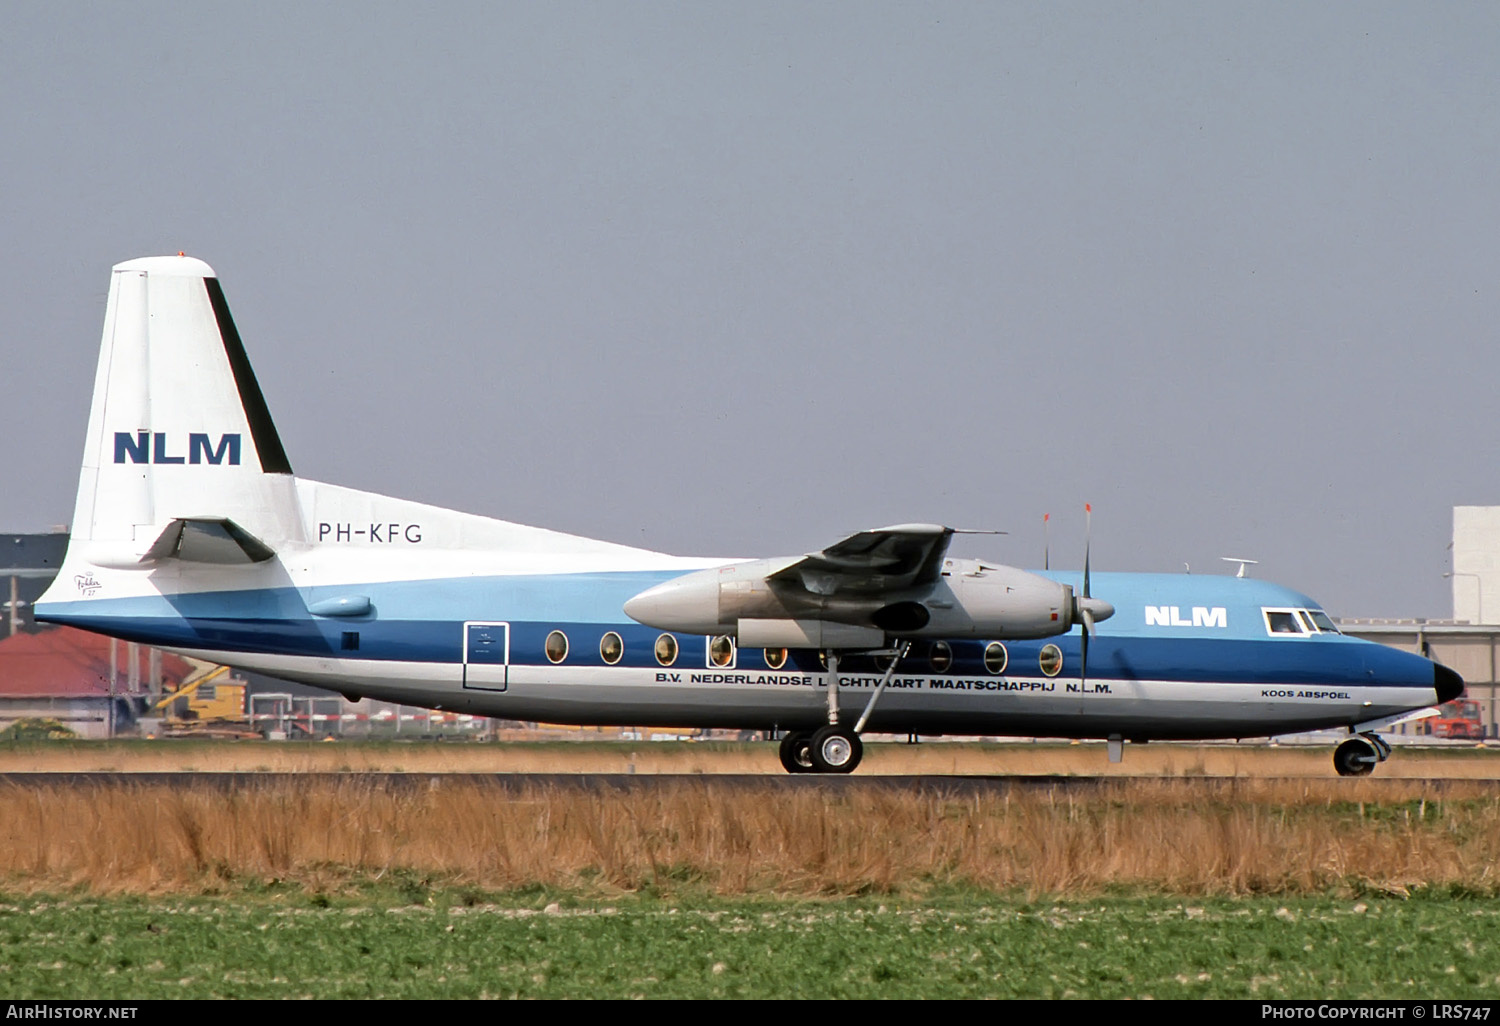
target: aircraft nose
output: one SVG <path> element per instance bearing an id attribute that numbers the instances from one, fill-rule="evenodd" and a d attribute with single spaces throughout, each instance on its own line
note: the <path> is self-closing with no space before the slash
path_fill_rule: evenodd
<path id="1" fill-rule="evenodd" d="M 1434 687 L 1438 697 L 1438 705 L 1454 700 L 1464 693 L 1465 684 L 1461 676 L 1451 669 L 1440 664 L 1434 664 Z"/>

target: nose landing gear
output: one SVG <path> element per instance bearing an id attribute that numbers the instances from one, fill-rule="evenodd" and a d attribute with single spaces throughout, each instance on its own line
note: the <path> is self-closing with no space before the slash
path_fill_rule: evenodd
<path id="1" fill-rule="evenodd" d="M 1391 746 L 1375 733 L 1362 733 L 1348 739 L 1339 745 L 1334 754 L 1334 765 L 1338 775 L 1347 777 L 1370 775 L 1377 764 L 1386 760 L 1391 754 Z"/>

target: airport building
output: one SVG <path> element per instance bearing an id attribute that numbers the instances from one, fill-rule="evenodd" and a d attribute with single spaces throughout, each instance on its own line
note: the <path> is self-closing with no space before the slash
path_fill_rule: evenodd
<path id="1" fill-rule="evenodd" d="M 20 721 L 53 721 L 80 738 L 106 738 L 121 733 L 161 736 L 172 732 L 174 713 L 205 721 L 231 717 L 244 720 L 246 732 L 281 738 L 378 735 L 402 738 L 460 738 L 494 735 L 502 724 L 487 718 L 441 712 L 367 699 L 352 702 L 324 689 L 252 673 L 224 677 L 208 673 L 214 667 L 135 643 L 118 641 L 73 628 L 36 625 L 30 615 L 33 606 L 57 575 L 70 538 L 65 526 L 34 534 L 0 534 L 0 720 L 0 732 Z M 203 736 L 234 736 L 231 730 L 219 729 Z M 167 706 L 160 700 L 173 692 L 182 695 Z M 200 679 L 206 682 L 190 691 L 177 690 Z"/>
<path id="2" fill-rule="evenodd" d="M 1452 570 L 1444 575 L 1451 581 L 1452 616 L 1444 619 L 1349 619 L 1338 622 L 1345 633 L 1427 656 L 1458 672 L 1466 682 L 1467 698 L 1478 702 L 1486 738 L 1500 737 L 1497 722 L 1496 648 L 1500 641 L 1500 506 L 1457 506 L 1453 507 Z"/>
<path id="3" fill-rule="evenodd" d="M 1457 506 L 1453 508 L 1452 569 L 1448 576 L 1452 589 L 1454 622 L 1476 625 L 1500 623 L 1500 506 Z"/>
<path id="4" fill-rule="evenodd" d="M 1426 656 L 1456 671 L 1465 681 L 1467 699 L 1478 702 L 1484 738 L 1497 738 L 1496 649 L 1500 642 L 1500 626 L 1461 622 L 1456 619 L 1344 619 L 1336 622 L 1343 633 Z M 1425 732 L 1430 725 L 1419 722 L 1398 727 L 1396 732 L 1406 734 Z"/>
<path id="5" fill-rule="evenodd" d="M 29 609 L 55 578 L 63 560 L 69 537 L 66 528 L 60 527 L 50 532 L 39 534 L 14 534 L 0 535 L 0 602 L 4 603 L 5 622 L 0 632 L 4 636 L 14 635 L 29 622 Z"/>
<path id="6" fill-rule="evenodd" d="M 158 689 L 173 690 L 195 670 L 189 660 L 65 626 L 33 632 L 24 630 L 0 639 L 0 731 L 19 721 L 52 721 L 78 737 L 100 739 L 134 731 Z"/>

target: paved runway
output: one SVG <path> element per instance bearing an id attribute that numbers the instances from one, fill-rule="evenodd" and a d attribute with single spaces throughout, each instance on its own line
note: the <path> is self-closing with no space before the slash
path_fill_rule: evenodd
<path id="1" fill-rule="evenodd" d="M 1500 795 L 1500 779 L 1371 777 L 1348 781 L 1333 777 L 1095 776 L 855 775 L 518 773 L 514 774 L 399 772 L 92 772 L 0 773 L 0 788 L 158 788 L 230 792 L 274 788 L 311 788 L 343 785 L 391 792 L 471 786 L 509 794 L 542 790 L 638 793 L 675 788 L 691 788 L 711 791 L 784 793 L 818 791 L 834 795 L 891 792 L 960 796 L 1049 792 L 1082 795 L 1105 793 L 1125 787 L 1156 783 L 1166 793 L 1224 798 L 1272 784 L 1313 785 L 1323 794 L 1347 786 L 1352 800 L 1400 800 L 1460 793 L 1466 797 Z"/>

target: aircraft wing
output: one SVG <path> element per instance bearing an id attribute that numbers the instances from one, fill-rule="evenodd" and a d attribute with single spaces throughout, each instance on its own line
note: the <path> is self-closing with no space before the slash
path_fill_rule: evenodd
<path id="1" fill-rule="evenodd" d="M 908 589 L 937 582 L 954 529 L 931 524 L 905 524 L 855 533 L 818 552 L 809 554 L 768 576 L 767 580 L 789 584 L 817 595 L 846 594 L 867 594 Z"/>

